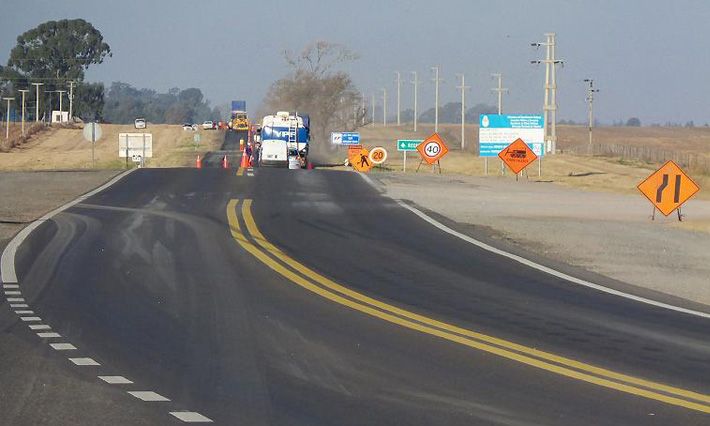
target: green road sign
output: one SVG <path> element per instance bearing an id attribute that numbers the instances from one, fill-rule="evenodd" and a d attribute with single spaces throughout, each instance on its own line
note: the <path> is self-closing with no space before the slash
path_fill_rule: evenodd
<path id="1" fill-rule="evenodd" d="M 397 150 L 400 151 L 416 151 L 416 147 L 424 140 L 398 140 L 397 143 Z"/>

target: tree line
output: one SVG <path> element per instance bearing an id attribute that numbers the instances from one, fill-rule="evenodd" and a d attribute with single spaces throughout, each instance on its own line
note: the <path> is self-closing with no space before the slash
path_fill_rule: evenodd
<path id="1" fill-rule="evenodd" d="M 118 123 L 132 123 L 135 118 L 142 117 L 153 123 L 169 123 L 196 122 L 209 119 L 217 120 L 224 115 L 216 107 L 212 109 L 199 88 L 182 89 L 174 88 L 162 93 L 147 89 L 137 89 L 126 83 L 114 82 L 107 91 L 102 82 L 85 82 L 85 72 L 90 66 L 99 64 L 112 55 L 110 45 L 105 42 L 101 32 L 90 23 L 82 19 L 64 19 L 55 21 L 48 21 L 18 36 L 16 46 L 11 50 L 6 66 L 0 66 L 0 91 L 3 97 L 15 97 L 14 110 L 19 111 L 22 90 L 28 90 L 25 106 L 28 118 L 34 120 L 37 87 L 33 84 L 39 84 L 40 119 L 49 119 L 49 112 L 60 109 L 60 104 L 65 112 L 69 110 L 69 95 L 73 91 L 72 114 L 86 121 L 94 120 Z"/>
<path id="2" fill-rule="evenodd" d="M 102 114 L 105 121 L 113 123 L 132 123 L 135 118 L 141 117 L 152 123 L 158 124 L 162 123 L 173 124 L 201 122 L 205 120 L 219 120 L 224 118 L 226 113 L 216 107 L 212 109 L 199 88 L 190 88 L 182 90 L 174 87 L 163 94 L 151 89 L 138 89 L 127 83 L 119 82 L 113 82 L 106 95 Z"/>

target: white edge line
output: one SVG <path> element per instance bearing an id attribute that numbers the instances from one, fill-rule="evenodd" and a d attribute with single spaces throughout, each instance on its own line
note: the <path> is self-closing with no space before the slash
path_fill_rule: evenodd
<path id="1" fill-rule="evenodd" d="M 454 236 L 489 252 L 505 257 L 529 267 L 567 281 L 576 284 L 617 296 L 654 306 L 703 318 L 710 319 L 710 313 L 702 312 L 672 305 L 627 293 L 574 277 L 559 271 L 489 245 L 450 228 L 430 217 L 424 213 L 400 200 L 394 200 L 402 207 L 408 210 L 435 227 L 444 232 Z M 358 173 L 363 179 L 379 192 L 380 190 L 372 180 L 363 173 Z"/>
<path id="2" fill-rule="evenodd" d="M 108 188 L 136 169 L 130 169 L 116 176 L 109 181 L 87 193 L 86 193 L 48 213 L 31 223 L 20 231 L 7 245 L 0 258 L 0 280 L 4 283 L 18 283 L 15 267 L 15 257 L 17 249 L 32 231 L 42 223 L 50 219 L 57 214 Z"/>

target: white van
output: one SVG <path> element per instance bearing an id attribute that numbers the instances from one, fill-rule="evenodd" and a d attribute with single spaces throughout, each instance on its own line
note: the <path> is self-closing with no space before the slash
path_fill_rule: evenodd
<path id="1" fill-rule="evenodd" d="M 282 140 L 265 140 L 261 142 L 261 151 L 259 157 L 261 166 L 288 167 L 289 164 L 288 159 L 288 151 L 287 142 Z"/>

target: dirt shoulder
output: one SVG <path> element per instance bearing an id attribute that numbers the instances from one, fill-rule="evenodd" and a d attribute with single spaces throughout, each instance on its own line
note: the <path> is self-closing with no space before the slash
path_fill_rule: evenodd
<path id="1" fill-rule="evenodd" d="M 99 171 L 51 171 L 29 172 L 0 172 L 0 199 L 4 200 L 0 206 L 0 251 L 4 248 L 11 238 L 25 226 L 46 213 L 105 183 L 120 172 L 116 170 L 101 170 Z"/>
<path id="2" fill-rule="evenodd" d="M 693 199 L 684 206 L 686 221 L 680 224 L 674 216 L 667 218 L 657 215 L 655 222 L 650 220 L 651 209 L 647 200 L 640 196 L 583 190 L 530 180 L 515 181 L 509 178 L 448 175 L 385 173 L 374 173 L 370 176 L 381 185 L 388 196 L 397 199 L 407 200 L 458 223 L 478 226 L 489 230 L 492 235 L 548 259 L 580 267 L 628 284 L 710 306 L 710 239 L 706 233 L 696 231 L 710 221 L 710 201 Z"/>
<path id="3" fill-rule="evenodd" d="M 119 169 L 125 167 L 125 160 L 118 157 L 118 133 L 144 132 L 153 134 L 153 158 L 147 160 L 147 167 L 193 167 L 197 156 L 219 148 L 224 140 L 224 131 L 212 130 L 198 130 L 201 138 L 199 144 L 194 144 L 195 131 L 184 131 L 180 125 L 149 125 L 145 131 L 136 129 L 131 125 L 119 125 L 103 124 L 102 129 L 103 136 L 94 146 L 94 155 L 97 169 Z M 92 169 L 92 146 L 83 137 L 81 128 L 72 129 L 68 128 L 53 127 L 32 137 L 25 143 L 6 152 L 0 152 L 0 170 L 27 170 Z"/>

